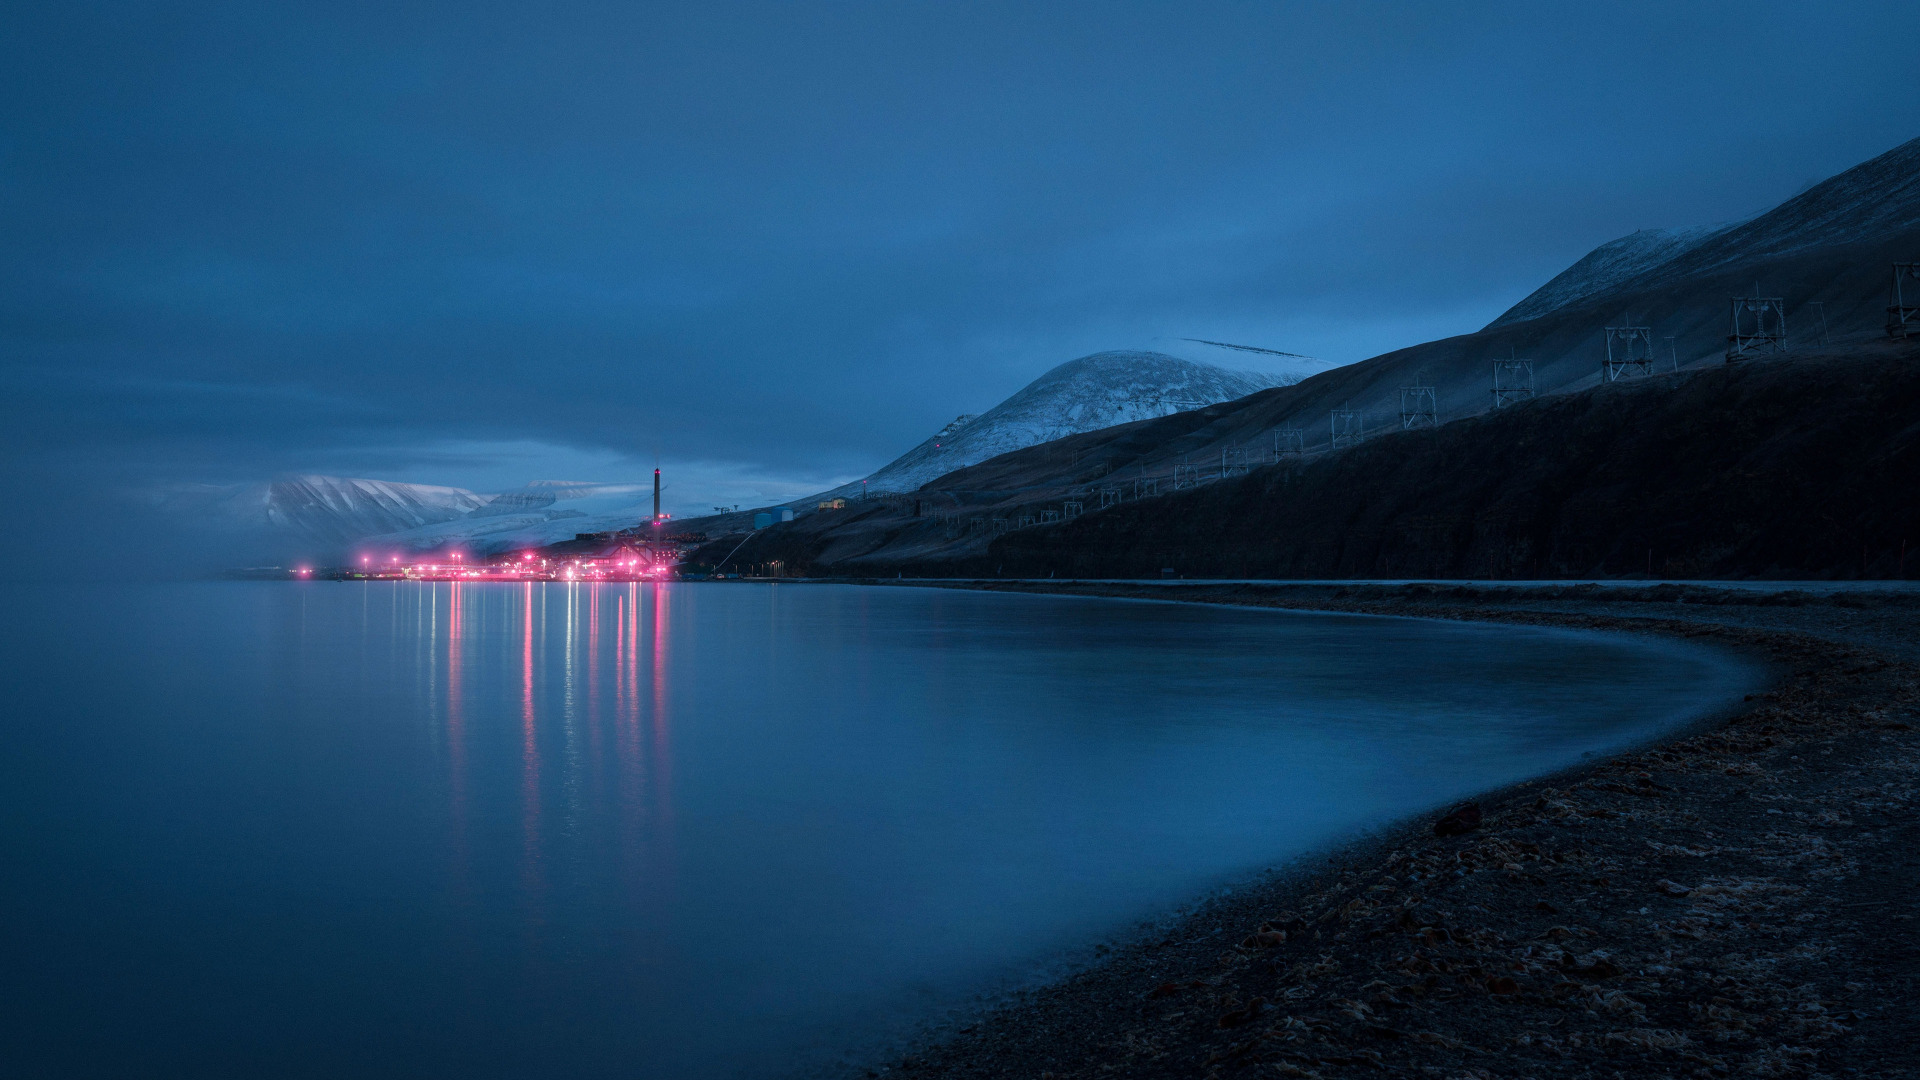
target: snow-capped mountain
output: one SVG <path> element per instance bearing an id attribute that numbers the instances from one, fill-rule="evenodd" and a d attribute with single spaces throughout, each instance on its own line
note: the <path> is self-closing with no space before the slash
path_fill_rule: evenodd
<path id="1" fill-rule="evenodd" d="M 160 494 L 162 508 L 213 525 L 278 536 L 303 544 L 342 545 L 370 535 L 394 532 L 459 518 L 487 504 L 490 497 L 460 488 L 319 475 L 299 475 L 259 484 L 176 488 Z"/>
<path id="2" fill-rule="evenodd" d="M 933 436 L 864 479 L 868 493 L 912 491 L 945 474 L 1004 453 L 1071 435 L 1200 407 L 1298 381 L 1298 376 L 1232 370 L 1149 351 L 1109 351 L 1090 355 L 1056 366 L 984 414 L 959 417 Z M 855 482 L 824 494 L 833 496 L 860 492 L 862 483 Z"/>
<path id="3" fill-rule="evenodd" d="M 1715 225 L 1673 229 L 1643 229 L 1599 246 L 1487 325 L 1487 329 L 1535 318 L 1605 293 L 1621 283 L 1680 255 L 1733 226 Z"/>

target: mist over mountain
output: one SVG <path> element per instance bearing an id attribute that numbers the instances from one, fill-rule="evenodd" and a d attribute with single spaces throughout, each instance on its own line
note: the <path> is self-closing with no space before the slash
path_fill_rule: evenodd
<path id="1" fill-rule="evenodd" d="M 652 513 L 650 482 L 615 483 L 543 481 L 488 496 L 462 489 L 323 476 L 302 476 L 260 485 L 171 495 L 171 509 L 244 530 L 263 538 L 262 550 L 325 550 L 342 559 L 455 548 L 484 555 L 568 540 L 577 534 L 629 528 L 647 521 Z M 1010 451 L 1074 434 L 1244 396 L 1257 390 L 1298 381 L 1294 376 L 1231 370 L 1155 352 L 1117 351 L 1091 355 L 1058 365 L 982 415 L 962 417 L 867 478 L 870 492 L 910 491 L 944 474 Z M 860 491 L 856 481 L 825 494 L 829 497 Z M 817 496 L 794 503 L 809 509 Z M 728 515 L 721 523 L 733 524 L 741 515 Z"/>
<path id="2" fill-rule="evenodd" d="M 650 482 L 599 483 L 563 481 L 540 481 L 493 497 L 488 503 L 461 517 L 385 534 L 358 538 L 357 548 L 368 551 L 402 553 L 454 549 L 485 555 L 569 540 L 578 534 L 631 528 L 649 521 L 652 511 Z"/>

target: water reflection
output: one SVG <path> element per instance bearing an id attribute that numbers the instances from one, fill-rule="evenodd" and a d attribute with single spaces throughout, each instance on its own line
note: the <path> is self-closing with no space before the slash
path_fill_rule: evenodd
<path id="1" fill-rule="evenodd" d="M 670 720 L 668 681 L 668 655 L 670 604 L 673 585 L 654 582 L 646 586 L 650 593 L 654 609 L 649 675 L 652 689 L 651 729 L 652 737 L 650 783 L 654 796 L 654 807 L 663 843 L 670 839 L 672 822 Z"/>
<path id="2" fill-rule="evenodd" d="M 511 720 L 518 893 L 536 923 L 552 890 L 556 841 L 575 832 L 604 797 L 618 806 L 616 863 L 623 878 L 646 895 L 659 895 L 672 877 L 674 807 L 672 792 L 671 587 L 655 583 L 518 583 L 503 585 L 446 582 L 407 584 L 363 594 L 358 603 L 385 602 L 392 664 L 408 666 L 407 656 L 416 649 L 422 712 L 437 719 L 444 748 L 450 859 L 458 873 L 473 859 L 468 844 L 477 819 L 494 811 L 485 794 L 498 775 L 501 721 Z M 363 636 L 375 625 L 363 609 L 357 623 Z"/>
<path id="3" fill-rule="evenodd" d="M 536 901 L 541 893 L 540 811 L 541 807 L 540 778 L 539 726 L 535 698 L 535 628 L 532 583 L 523 585 L 524 609 L 521 636 L 522 673 L 520 730 L 521 736 L 521 790 L 523 854 L 522 883 L 530 901 Z"/>
<path id="4" fill-rule="evenodd" d="M 450 768 L 457 814 L 463 795 L 465 741 L 463 731 L 462 696 L 464 685 L 464 674 L 461 657 L 464 640 L 462 621 L 462 586 L 455 582 L 449 584 L 449 610 L 446 655 L 447 659 L 445 682 L 446 690 L 446 708 Z"/>
<path id="5" fill-rule="evenodd" d="M 1249 871 L 1371 824 L 1643 738 L 1748 688 L 1747 673 L 1694 646 L 1542 630 L 920 590 L 791 586 L 448 582 L 49 592 L 43 604 L 0 606 L 24 627 L 7 690 L 33 724 L 0 722 L 0 796 L 21 834 L 8 884 L 36 923 L 14 943 L 59 986 L 16 1003 L 15 1025 L 54 1031 L 68 1058 L 35 1074 L 647 1076 L 651 1079 L 784 1076 L 808 1053 L 849 1047 Z M 1376 677 L 1386 655 L 1400 678 Z"/>

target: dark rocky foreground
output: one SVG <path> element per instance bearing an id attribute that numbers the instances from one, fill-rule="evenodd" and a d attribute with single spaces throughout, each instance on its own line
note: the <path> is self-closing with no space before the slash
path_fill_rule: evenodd
<path id="1" fill-rule="evenodd" d="M 1920 598 L 1897 596 L 1766 596 L 1674 587 L 1621 592 L 1358 586 L 1345 589 L 1199 584 L 1175 587 L 1183 600 L 1615 629 L 1705 639 L 1766 659 L 1778 681 L 1722 724 L 1591 768 L 1502 791 L 1446 822 L 1419 821 L 1287 878 L 1242 889 L 1205 907 L 1163 936 L 1121 949 L 1098 967 L 1012 1002 L 950 1040 L 873 1071 L 947 1077 L 1109 1078 L 1138 1077 L 1902 1077 L 1920 1076 L 1920 824 L 1913 816 L 1920 779 Z M 1061 584 L 1049 592 L 1167 598 L 1167 587 Z M 980 581 L 974 587 L 1036 589 L 1044 586 Z"/>

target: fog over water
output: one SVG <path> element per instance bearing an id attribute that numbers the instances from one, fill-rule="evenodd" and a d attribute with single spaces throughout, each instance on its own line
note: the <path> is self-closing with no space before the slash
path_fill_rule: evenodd
<path id="1" fill-rule="evenodd" d="M 1037 976 L 1220 886 L 1368 827 L 1659 734 L 1738 697 L 1757 677 L 1748 665 L 1697 645 L 1563 630 L 924 589 L 735 584 L 505 585 L 313 582 L 131 586 L 115 582 L 6 587 L 0 610 L 0 903 L 7 914 L 0 1057 L 27 1075 L 773 1078 L 863 1052 L 987 991 Z"/>

